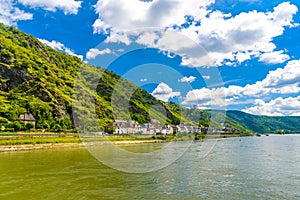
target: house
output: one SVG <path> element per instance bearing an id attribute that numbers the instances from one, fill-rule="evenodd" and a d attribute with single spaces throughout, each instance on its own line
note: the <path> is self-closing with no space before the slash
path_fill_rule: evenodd
<path id="1" fill-rule="evenodd" d="M 137 122 L 124 120 L 114 120 L 114 121 L 111 126 L 115 128 L 115 133 L 118 134 L 137 134 L 142 132 L 141 127 Z"/>
<path id="2" fill-rule="evenodd" d="M 141 127 L 137 122 L 133 121 L 128 121 L 127 133 L 130 134 L 139 134 L 143 131 L 141 131 Z"/>
<path id="3" fill-rule="evenodd" d="M 186 126 L 186 127 L 188 131 L 188 133 L 193 134 L 201 133 L 201 129 L 197 126 Z"/>
<path id="4" fill-rule="evenodd" d="M 19 116 L 18 121 L 23 122 L 26 124 L 27 123 L 31 123 L 35 126 L 36 125 L 36 121 L 35 119 L 30 112 L 26 112 L 28 113 L 22 114 Z"/>
<path id="5" fill-rule="evenodd" d="M 127 134 L 128 129 L 127 131 L 128 124 L 127 121 L 123 120 L 114 120 L 114 121 L 111 126 L 115 128 L 115 133 L 118 134 Z"/>
<path id="6" fill-rule="evenodd" d="M 169 125 L 166 125 L 162 127 L 161 131 L 162 135 L 167 135 L 174 134 L 174 131 L 173 126 Z"/>
<path id="7" fill-rule="evenodd" d="M 188 133 L 189 131 L 185 125 L 181 124 L 179 125 L 176 126 L 176 127 L 178 131 L 178 132 L 183 133 Z"/>
<path id="8" fill-rule="evenodd" d="M 144 124 L 143 124 L 141 128 L 142 132 L 142 134 L 151 135 L 155 135 L 156 133 L 156 129 L 153 125 L 152 123 L 146 123 Z"/>
<path id="9" fill-rule="evenodd" d="M 199 126 L 194 126 L 181 124 L 176 126 L 176 130 L 174 130 L 174 132 L 178 132 L 177 131 L 181 133 L 185 133 L 194 134 L 201 133 L 201 128 L 197 127 Z"/>

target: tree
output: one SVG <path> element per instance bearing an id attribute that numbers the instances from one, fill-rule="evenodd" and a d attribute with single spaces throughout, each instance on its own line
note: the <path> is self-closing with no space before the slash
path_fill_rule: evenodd
<path id="1" fill-rule="evenodd" d="M 27 129 L 25 130 L 29 130 L 33 128 L 34 128 L 34 124 L 32 123 L 26 123 L 25 128 Z"/>
<path id="2" fill-rule="evenodd" d="M 20 122 L 16 121 L 14 121 L 12 125 L 12 127 L 13 127 L 15 131 L 19 131 L 23 128 Z"/>
<path id="3" fill-rule="evenodd" d="M 199 122 L 199 127 L 209 127 L 210 123 L 210 118 L 209 114 L 203 111 L 200 113 Z"/>
<path id="4" fill-rule="evenodd" d="M 0 124 L 7 124 L 8 123 L 8 119 L 1 117 L 0 118 Z"/>
<path id="5" fill-rule="evenodd" d="M 50 128 L 50 125 L 46 122 L 42 124 L 42 128 L 46 129 L 47 130 L 51 129 Z"/>
<path id="6" fill-rule="evenodd" d="M 67 129 L 71 129 L 72 127 L 72 122 L 70 118 L 65 118 L 60 120 L 59 121 L 59 125 L 60 125 L 62 129 L 66 130 Z"/>
<path id="7" fill-rule="evenodd" d="M 43 102 L 43 101 L 33 96 L 31 96 L 29 104 L 30 108 L 30 112 L 32 113 L 35 118 L 37 122 L 36 127 L 38 128 L 42 128 L 45 123 L 50 120 L 52 120 L 52 108 L 47 102 Z"/>
<path id="8" fill-rule="evenodd" d="M 26 112 L 26 109 L 25 108 L 20 106 L 21 103 L 16 100 L 12 100 L 10 104 L 8 114 L 7 112 L 8 119 L 10 119 L 12 121 L 18 120 L 16 119 L 18 118 L 20 114 L 22 114 Z"/>
<path id="9" fill-rule="evenodd" d="M 56 131 L 60 131 L 61 127 L 59 124 L 54 124 L 54 127 L 53 125 L 52 130 Z"/>

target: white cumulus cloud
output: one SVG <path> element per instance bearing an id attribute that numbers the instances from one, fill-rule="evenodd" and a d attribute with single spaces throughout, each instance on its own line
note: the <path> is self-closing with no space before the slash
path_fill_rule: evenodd
<path id="1" fill-rule="evenodd" d="M 205 16 L 208 12 L 206 9 L 207 6 L 212 4 L 215 0 L 191 0 L 187 1 L 181 0 L 171 0 L 173 1 L 159 0 L 146 1 L 136 0 L 99 0 L 95 6 L 95 10 L 99 17 L 94 24 L 94 28 L 95 32 L 107 32 L 108 28 L 115 32 L 122 32 L 139 28 L 158 27 L 162 28 L 167 27 L 171 25 L 181 24 L 185 22 L 185 16 L 190 15 L 195 16 L 196 19 L 199 20 Z"/>
<path id="2" fill-rule="evenodd" d="M 180 82 L 186 82 L 191 83 L 195 81 L 196 79 L 196 77 L 192 76 L 188 76 L 190 77 L 184 77 L 178 80 Z"/>
<path id="3" fill-rule="evenodd" d="M 248 84 L 242 88 L 242 86 L 230 85 L 229 87 L 211 88 L 204 88 L 192 90 L 188 92 L 182 104 L 196 104 L 198 103 L 205 106 L 210 105 L 222 105 L 222 101 L 224 105 L 243 104 L 246 99 L 255 99 L 253 98 L 264 100 L 262 99 L 270 98 L 270 95 L 289 95 L 296 94 L 300 92 L 300 60 L 293 60 L 288 62 L 284 68 L 279 68 L 273 71 L 270 71 L 266 77 L 262 81 L 258 81 L 253 84 Z"/>
<path id="4" fill-rule="evenodd" d="M 33 18 L 33 13 L 30 13 L 23 10 L 18 7 L 18 3 L 31 8 L 39 8 L 50 11 L 62 10 L 65 14 L 77 14 L 79 9 L 81 6 L 82 1 L 70 0 L 0 0 L 0 22 L 4 23 L 6 25 L 16 25 L 17 21 L 28 20 L 32 20 Z"/>
<path id="5" fill-rule="evenodd" d="M 274 38 L 283 34 L 286 27 L 294 27 L 293 20 L 293 16 L 297 13 L 298 8 L 288 2 L 284 2 L 275 7 L 272 12 L 256 12 L 258 11 L 243 12 L 235 16 L 231 16 L 231 14 L 225 14 L 220 11 L 211 12 L 208 17 L 201 20 L 201 25 L 199 26 L 193 25 L 189 27 L 190 31 L 182 30 L 182 33 L 194 38 L 207 51 L 215 66 L 223 65 L 225 62 L 233 64 L 239 63 L 248 60 L 252 57 L 257 57 L 261 59 L 261 61 L 272 64 L 275 63 L 281 63 L 289 59 L 288 55 L 283 54 L 282 50 L 274 53 L 276 45 L 273 41 Z M 197 65 L 197 59 L 194 59 L 189 63 Z M 277 54 L 281 58 L 270 59 Z M 192 34 L 196 32 L 199 34 Z"/>
<path id="6" fill-rule="evenodd" d="M 70 0 L 18 0 L 18 2 L 26 6 L 30 6 L 32 8 L 40 8 L 51 11 L 61 10 L 65 13 L 63 14 L 77 14 L 79 9 L 81 6 L 82 1 Z"/>
<path id="7" fill-rule="evenodd" d="M 102 50 L 97 49 L 93 48 L 91 49 L 87 52 L 86 57 L 88 59 L 93 59 L 97 57 L 99 55 L 110 54 L 113 52 L 108 48 L 106 48 Z"/>
<path id="8" fill-rule="evenodd" d="M 280 97 L 275 99 L 268 102 L 258 99 L 255 100 L 255 104 L 252 107 L 241 110 L 243 111 L 252 114 L 256 115 L 277 116 L 300 116 L 300 96 L 296 97 L 292 97 L 284 98 Z"/>
<path id="9" fill-rule="evenodd" d="M 284 68 L 279 68 L 273 71 L 270 71 L 266 77 L 262 81 L 258 81 L 254 84 L 250 85 L 246 85 L 244 89 L 244 94 L 247 95 L 257 95 L 273 93 L 276 94 L 294 94 L 300 92 L 300 86 L 299 88 L 300 80 L 300 60 L 293 60 L 288 62 Z"/>
<path id="10" fill-rule="evenodd" d="M 208 80 L 211 78 L 209 75 L 205 75 L 201 77 L 203 77 L 203 79 Z"/>
<path id="11" fill-rule="evenodd" d="M 6 25 L 16 25 L 14 24 L 18 21 L 27 20 L 32 20 L 33 16 L 33 14 L 32 13 L 28 13 L 14 6 L 14 1 L 12 0 L 0 0 L 0 22 L 4 23 Z"/>
<path id="12" fill-rule="evenodd" d="M 225 64 L 231 66 L 244 62 L 253 58 L 257 58 L 262 62 L 269 64 L 275 64 L 282 63 L 290 59 L 284 50 L 278 50 L 273 38 L 283 35 L 285 29 L 296 27 L 298 24 L 293 23 L 293 16 L 298 12 L 298 8 L 294 5 L 288 2 L 283 2 L 269 11 L 263 12 L 259 12 L 255 10 L 247 12 L 242 12 L 234 16 L 220 11 L 212 11 L 208 10 L 208 6 L 213 4 L 214 0 L 204 0 L 206 1 L 192 0 L 187 1 L 181 0 L 166 1 L 162 0 L 144 1 L 136 0 L 99 0 L 95 6 L 95 10 L 99 17 L 93 25 L 95 33 L 106 33 L 110 35 L 107 42 L 117 38 L 128 46 L 132 42 L 159 49 L 165 52 L 171 58 L 178 54 L 182 59 L 182 65 L 191 67 L 208 66 L 220 66 Z M 153 27 L 158 28 L 159 32 L 148 32 L 144 29 L 149 27 Z M 134 33 L 125 33 L 129 30 L 134 30 Z M 195 47 L 196 44 L 201 47 L 202 51 Z M 188 26 L 181 25 L 188 22 Z M 183 36 L 188 37 L 190 41 L 185 38 Z M 171 32 L 176 31 L 177 35 Z M 137 37 L 130 37 L 130 34 Z M 178 38 L 178 34 L 183 35 Z"/>
<path id="13" fill-rule="evenodd" d="M 197 89 L 189 91 L 186 96 L 184 101 L 181 103 L 185 105 L 190 105 L 195 104 L 200 106 L 203 107 L 203 106 L 208 107 L 214 107 L 214 108 L 218 107 L 222 107 L 226 106 L 231 103 L 234 99 L 238 97 L 239 93 L 242 89 L 241 87 L 237 86 L 230 86 L 227 88 L 223 88 L 225 87 L 219 88 L 211 88 L 213 89 L 205 88 Z"/>
<path id="14" fill-rule="evenodd" d="M 39 39 L 39 41 L 40 41 L 44 44 L 53 48 L 54 49 L 61 51 L 69 55 L 75 56 L 81 59 L 82 60 L 83 60 L 83 56 L 81 55 L 77 55 L 74 51 L 67 47 L 63 44 L 60 42 L 58 42 L 54 40 L 50 41 L 43 39 Z"/>
<path id="15" fill-rule="evenodd" d="M 283 54 L 283 50 L 279 51 L 277 51 L 265 53 L 261 55 L 259 61 L 260 61 L 270 64 L 275 64 L 282 63 L 290 59 L 290 56 L 286 54 Z"/>
<path id="16" fill-rule="evenodd" d="M 162 82 L 162 83 L 159 84 L 154 90 L 151 94 L 158 99 L 159 99 L 166 102 L 171 98 L 180 96 L 180 92 L 174 92 L 172 88 L 168 85 L 167 84 Z"/>

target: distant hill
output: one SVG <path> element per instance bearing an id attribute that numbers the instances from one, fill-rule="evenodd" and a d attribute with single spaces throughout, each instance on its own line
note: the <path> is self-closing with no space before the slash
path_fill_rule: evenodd
<path id="1" fill-rule="evenodd" d="M 194 121 L 200 120 L 200 124 L 205 124 L 210 121 L 211 126 L 216 127 L 220 127 L 221 125 L 214 121 L 222 122 L 222 125 L 237 129 L 245 132 L 264 133 L 277 133 L 283 130 L 286 133 L 300 133 L 300 116 L 285 116 L 281 117 L 277 116 L 263 116 L 253 115 L 243 112 L 230 110 L 226 111 L 208 110 L 202 111 L 196 110 L 198 111 L 190 111 L 189 110 L 189 114 L 185 114 L 187 117 Z M 212 118 L 208 121 L 207 118 Z M 186 110 L 185 113 L 188 113 Z"/>
<path id="2" fill-rule="evenodd" d="M 119 119 L 132 119 L 141 124 L 147 122 L 154 118 L 169 124 L 177 124 L 181 122 L 204 127 L 209 125 L 217 127 L 227 126 L 247 132 L 258 132 L 265 133 L 274 132 L 283 129 L 289 132 L 298 132 L 300 128 L 300 117 L 270 117 L 250 115 L 239 111 L 218 111 L 191 109 L 184 108 L 174 103 L 166 103 L 158 100 L 148 93 L 131 82 L 110 71 L 83 63 L 79 58 L 62 53 L 42 44 L 39 40 L 13 27 L 7 27 L 0 23 L 0 125 L 10 126 L 17 121 L 19 115 L 25 113 L 29 109 L 36 120 L 36 128 L 42 128 L 52 130 L 73 128 L 75 120 L 72 111 L 85 114 L 80 117 L 89 116 L 89 112 L 94 111 L 98 117 L 97 122 L 103 130 L 114 120 L 113 110 L 117 112 Z M 129 102 L 128 107 L 112 106 L 112 100 L 116 102 Z M 86 94 L 93 96 L 93 101 L 86 101 Z M 87 119 L 86 127 L 92 128 L 91 123 Z M 95 87 L 97 91 L 92 91 L 91 86 Z M 79 98 L 73 100 L 74 95 Z M 14 129 L 20 126 L 15 124 Z"/>
<path id="3" fill-rule="evenodd" d="M 237 122 L 242 126 L 254 132 L 263 133 L 275 133 L 281 130 L 283 130 L 287 133 L 300 133 L 300 116 L 296 116 L 294 117 L 290 116 L 278 117 L 262 116 L 252 115 L 239 111 L 227 111 L 226 115 L 227 115 L 228 118 Z"/>

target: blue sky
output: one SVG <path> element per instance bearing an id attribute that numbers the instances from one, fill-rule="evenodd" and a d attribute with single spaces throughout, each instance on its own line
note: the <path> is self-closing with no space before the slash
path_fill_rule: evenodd
<path id="1" fill-rule="evenodd" d="M 300 26 L 299 1 L 263 0 L 159 0 L 146 1 L 138 0 L 93 0 L 89 1 L 69 0 L 54 1 L 50 0 L 0 0 L 0 21 L 8 25 L 12 25 L 25 32 L 33 35 L 38 38 L 44 43 L 56 49 L 72 55 L 76 55 L 85 61 L 97 66 L 105 67 L 132 81 L 156 97 L 164 101 L 173 101 L 188 107 L 196 105 L 200 108 L 216 108 L 240 110 L 253 114 L 278 116 L 287 115 L 300 115 Z"/>

